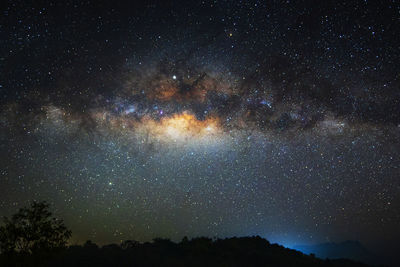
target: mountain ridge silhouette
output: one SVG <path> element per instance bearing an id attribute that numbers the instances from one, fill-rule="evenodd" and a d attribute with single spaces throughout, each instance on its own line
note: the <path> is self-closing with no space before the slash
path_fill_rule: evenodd
<path id="1" fill-rule="evenodd" d="M 338 259 L 345 258 L 369 264 L 373 264 L 375 265 L 383 263 L 383 259 L 379 256 L 372 252 L 362 245 L 360 241 L 354 240 L 348 240 L 341 242 L 329 242 L 321 243 L 313 245 L 298 245 L 291 247 L 294 249 L 302 252 L 306 254 L 315 254 L 315 256 L 323 259 L 327 258 L 332 259 Z"/>

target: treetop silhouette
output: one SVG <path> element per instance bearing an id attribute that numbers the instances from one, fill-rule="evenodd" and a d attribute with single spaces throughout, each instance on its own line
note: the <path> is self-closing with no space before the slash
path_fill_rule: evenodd
<path id="1" fill-rule="evenodd" d="M 67 229 L 63 221 L 52 216 L 52 214 L 49 210 L 49 205 L 46 201 L 40 202 L 34 201 L 29 208 L 20 208 L 19 211 L 10 218 L 4 217 L 2 226 L 0 226 L 0 252 L 5 254 L 14 253 L 32 254 L 38 251 L 50 251 L 66 247 L 68 239 L 71 237 L 71 231 Z"/>

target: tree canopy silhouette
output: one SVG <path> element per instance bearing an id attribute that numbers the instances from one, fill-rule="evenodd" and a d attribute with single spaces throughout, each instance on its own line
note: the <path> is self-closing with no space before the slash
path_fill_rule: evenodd
<path id="1" fill-rule="evenodd" d="M 71 235 L 71 231 L 67 229 L 62 220 L 53 217 L 47 202 L 33 202 L 30 207 L 21 209 L 9 219 L 5 217 L 0 228 L 0 266 L 18 267 L 22 266 L 65 267 L 76 266 L 88 267 L 113 266 L 127 267 L 134 266 L 206 266 L 210 267 L 217 266 L 230 266 L 234 267 L 249 266 L 273 266 L 277 267 L 290 266 L 325 267 L 368 267 L 369 265 L 345 259 L 324 260 L 317 258 L 314 254 L 306 255 L 298 251 L 286 248 L 277 244 L 273 244 L 259 236 L 247 237 L 236 237 L 221 239 L 213 239 L 206 237 L 200 237 L 189 239 L 185 236 L 179 244 L 165 238 L 154 238 L 152 242 L 146 242 L 142 243 L 134 240 L 128 240 L 119 244 L 111 244 L 100 247 L 89 240 L 83 245 L 72 245 L 67 248 L 67 242 Z"/>
<path id="2" fill-rule="evenodd" d="M 71 237 L 71 231 L 67 229 L 63 221 L 52 216 L 52 214 L 49 210 L 49 204 L 46 202 L 33 202 L 30 207 L 19 208 L 19 211 L 10 218 L 4 217 L 2 226 L 0 226 L 0 252 L 4 254 L 13 253 L 33 254 L 38 251 L 50 251 L 66 247 L 68 239 Z"/>

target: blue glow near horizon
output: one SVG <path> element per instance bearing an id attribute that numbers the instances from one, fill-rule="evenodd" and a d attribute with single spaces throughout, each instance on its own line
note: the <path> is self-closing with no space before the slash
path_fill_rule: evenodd
<path id="1" fill-rule="evenodd" d="M 309 242 L 302 240 L 301 240 L 298 238 L 279 237 L 271 237 L 266 239 L 273 243 L 275 243 L 283 246 L 287 248 L 296 250 L 306 254 L 310 253 L 307 251 L 303 251 L 298 248 L 295 248 L 298 246 L 309 245 Z"/>

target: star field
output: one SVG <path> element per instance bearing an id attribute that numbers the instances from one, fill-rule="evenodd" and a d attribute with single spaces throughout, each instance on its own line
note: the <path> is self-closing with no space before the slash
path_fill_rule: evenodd
<path id="1" fill-rule="evenodd" d="M 146 3 L 48 2 L 44 5 L 9 1 L 0 19 L 0 91 L 0 213 L 6 215 L 33 200 L 47 200 L 73 231 L 72 243 L 90 239 L 99 243 L 119 242 L 128 239 L 146 241 L 158 236 L 179 240 L 184 236 L 224 236 L 257 235 L 288 245 L 357 239 L 372 247 L 398 239 L 400 218 L 400 94 L 399 86 L 400 46 L 399 3 L 395 1 L 198 1 L 184 3 Z"/>

